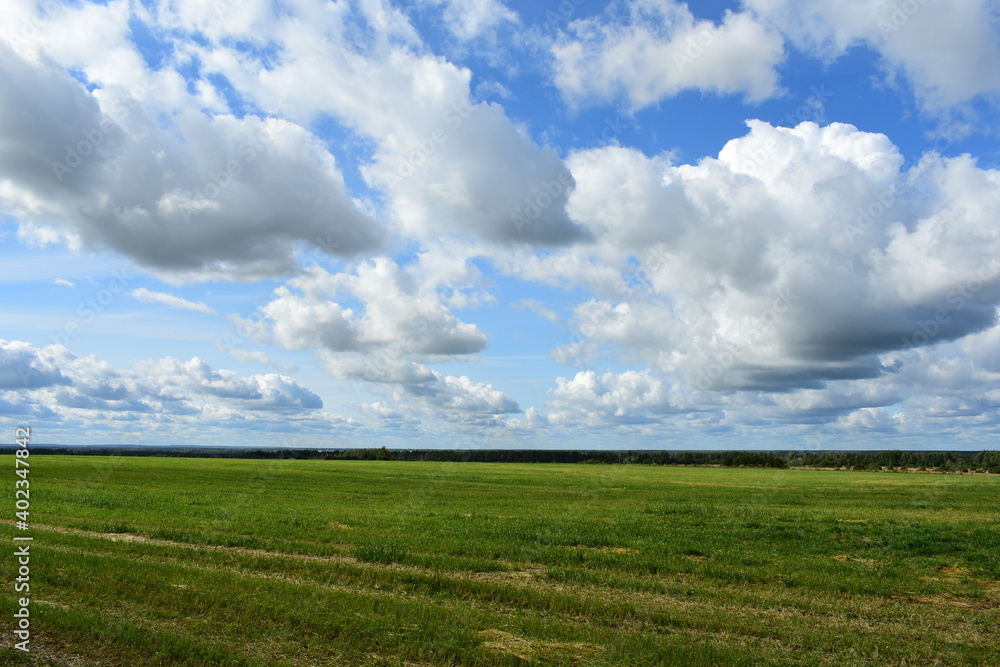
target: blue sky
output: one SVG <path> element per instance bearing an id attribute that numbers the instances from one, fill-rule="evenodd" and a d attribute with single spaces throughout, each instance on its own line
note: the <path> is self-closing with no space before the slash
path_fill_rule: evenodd
<path id="1" fill-rule="evenodd" d="M 480 0 L 327 2 L 254 0 L 38 3 L 12 0 L 0 12 L 0 240 L 3 328 L 0 332 L 0 422 L 32 425 L 37 442 L 299 446 L 664 448 L 995 448 L 998 429 L 1000 362 L 1000 141 L 1000 8 L 993 2 L 780 0 L 527 3 Z"/>

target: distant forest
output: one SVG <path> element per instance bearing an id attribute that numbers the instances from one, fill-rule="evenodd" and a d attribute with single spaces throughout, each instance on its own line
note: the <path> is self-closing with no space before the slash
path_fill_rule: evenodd
<path id="1" fill-rule="evenodd" d="M 872 451 L 649 451 L 525 450 L 438 450 L 373 448 L 328 450 L 308 449 L 268 449 L 100 446 L 71 447 L 39 445 L 31 448 L 31 454 L 40 455 L 62 454 L 270 459 L 433 461 L 446 462 L 547 463 L 704 466 L 775 468 L 825 468 L 876 471 L 986 472 L 1000 474 L 1000 451 L 963 452 L 957 451 L 906 451 L 894 450 Z M 16 447 L 2 447 L 0 453 L 12 454 Z"/>

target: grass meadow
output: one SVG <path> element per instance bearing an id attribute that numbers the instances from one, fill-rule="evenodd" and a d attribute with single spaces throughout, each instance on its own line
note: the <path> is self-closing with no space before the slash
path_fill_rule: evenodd
<path id="1" fill-rule="evenodd" d="M 31 655 L 10 650 L 15 607 L 13 546 L 0 559 L 7 576 L 0 595 L 0 621 L 7 641 L 0 651 L 0 664 L 29 665 L 654 665 L 1000 665 L 1000 477 L 987 476 L 636 466 L 38 456 L 31 458 Z M 13 545 L 13 456 L 0 461 L 8 481 L 9 517 L 0 527 Z"/>

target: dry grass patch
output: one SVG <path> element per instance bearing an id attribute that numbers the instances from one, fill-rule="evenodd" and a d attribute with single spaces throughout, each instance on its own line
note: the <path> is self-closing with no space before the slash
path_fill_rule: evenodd
<path id="1" fill-rule="evenodd" d="M 640 553 L 640 549 L 620 547 L 612 547 L 602 546 L 592 547 L 581 545 L 574 545 L 566 547 L 569 549 L 603 553 L 626 554 L 636 554 Z"/>
<path id="2" fill-rule="evenodd" d="M 485 640 L 481 646 L 494 652 L 513 656 L 526 662 L 559 660 L 571 664 L 593 664 L 595 654 L 604 650 L 601 646 L 584 642 L 559 642 L 523 637 L 496 629 L 487 629 L 479 633 Z"/>
<path id="3" fill-rule="evenodd" d="M 852 562 L 861 563 L 872 567 L 885 566 L 886 563 L 867 558 L 858 558 L 847 555 L 837 555 L 833 557 L 840 562 Z"/>
<path id="4" fill-rule="evenodd" d="M 45 664 L 41 661 L 49 660 L 63 667 L 117 667 L 117 663 L 103 659 L 95 655 L 85 655 L 66 642 L 48 637 L 42 632 L 32 634 L 30 641 L 30 656 L 39 664 Z M 5 635 L 13 636 L 13 627 L 6 622 L 1 622 L 0 627 Z M 0 664 L 4 664 L 4 656 L 0 653 Z"/>
<path id="5" fill-rule="evenodd" d="M 533 582 L 546 572 L 546 568 L 542 567 L 532 567 L 518 570 L 481 572 L 476 572 L 471 575 L 471 579 L 493 583 L 501 583 L 505 584 Z"/>
<path id="6" fill-rule="evenodd" d="M 999 608 L 995 601 L 987 600 L 975 600 L 965 597 L 948 594 L 941 594 L 933 596 L 917 596 L 909 598 L 911 601 L 927 604 L 940 605 L 944 605 L 966 609 L 983 610 L 995 610 Z"/>

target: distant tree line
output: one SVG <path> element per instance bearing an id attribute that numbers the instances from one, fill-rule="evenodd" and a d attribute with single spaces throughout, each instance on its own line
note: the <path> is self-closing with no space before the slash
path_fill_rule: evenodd
<path id="1" fill-rule="evenodd" d="M 828 468 L 843 468 L 855 470 L 905 469 L 934 469 L 939 471 L 978 472 L 1000 473 L 1000 451 L 963 452 L 947 451 L 912 451 L 887 450 L 864 452 L 843 452 L 829 451 L 805 453 L 800 452 L 787 459 L 789 466 Z"/>
<path id="2" fill-rule="evenodd" d="M 987 472 L 1000 474 L 1000 452 L 918 451 L 885 450 L 877 451 L 711 451 L 529 450 L 448 450 L 365 448 L 324 450 L 320 449 L 283 449 L 115 447 L 72 447 L 36 446 L 30 450 L 35 455 L 60 454 L 262 459 L 357 460 L 524 463 L 557 463 L 745 467 L 778 469 L 792 467 L 845 469 L 850 470 L 933 470 L 941 472 Z M 0 453 L 12 454 L 16 447 L 1 447 Z"/>

